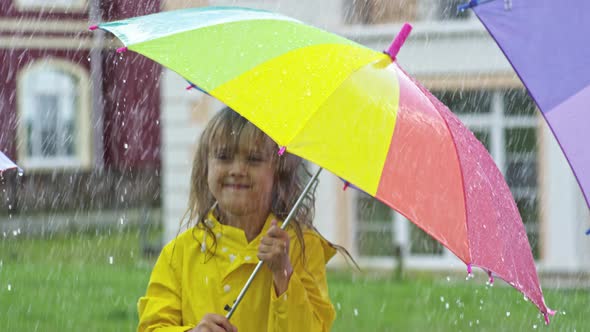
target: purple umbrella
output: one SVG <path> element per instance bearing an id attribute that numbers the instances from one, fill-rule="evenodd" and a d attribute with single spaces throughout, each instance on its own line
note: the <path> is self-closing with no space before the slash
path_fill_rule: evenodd
<path id="1" fill-rule="evenodd" d="M 471 7 L 500 47 L 538 106 L 560 145 L 576 177 L 588 205 L 590 207 L 590 45 L 588 37 L 590 30 L 590 21 L 587 16 L 590 11 L 590 1 L 562 0 L 492 0 L 482 1 L 472 0 L 460 9 Z"/>
<path id="2" fill-rule="evenodd" d="M 8 158 L 5 154 L 0 151 L 0 173 L 6 170 L 11 169 L 18 168 L 18 166 Z"/>

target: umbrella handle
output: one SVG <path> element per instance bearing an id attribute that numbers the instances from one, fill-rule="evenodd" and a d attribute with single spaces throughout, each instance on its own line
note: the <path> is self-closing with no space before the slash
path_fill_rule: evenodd
<path id="1" fill-rule="evenodd" d="M 233 314 L 242 300 L 254 279 L 257 274 L 261 268 L 264 262 L 259 260 L 254 270 L 243 287 L 231 308 L 228 304 L 225 308 L 229 308 L 229 312 L 225 315 L 228 320 L 233 316 Z M 288 215 L 282 224 L 281 229 L 285 229 L 295 214 L 296 210 L 302 202 L 307 193 L 311 188 L 313 184 L 317 179 L 323 168 L 319 167 L 302 192 Z"/>

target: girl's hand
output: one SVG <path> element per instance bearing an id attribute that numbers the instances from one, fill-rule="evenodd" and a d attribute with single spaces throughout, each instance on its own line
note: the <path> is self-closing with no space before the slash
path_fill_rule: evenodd
<path id="1" fill-rule="evenodd" d="M 205 315 L 196 327 L 190 330 L 189 332 L 236 332 L 238 331 L 236 327 L 232 325 L 226 317 L 216 314 L 209 313 Z"/>
<path id="2" fill-rule="evenodd" d="M 261 240 L 257 257 L 266 263 L 272 272 L 275 288 L 277 295 L 284 293 L 288 288 L 288 284 L 293 270 L 291 264 L 289 256 L 289 248 L 290 240 L 287 231 L 280 229 L 277 224 L 277 220 L 273 220 L 272 224 L 267 233 Z"/>

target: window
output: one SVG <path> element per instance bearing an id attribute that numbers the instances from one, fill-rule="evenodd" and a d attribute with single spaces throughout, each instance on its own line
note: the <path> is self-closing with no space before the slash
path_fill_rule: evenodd
<path id="1" fill-rule="evenodd" d="M 419 0 L 419 6 L 418 15 L 421 20 L 440 21 L 462 21 L 467 20 L 474 15 L 470 9 L 460 12 L 457 9 L 459 5 L 466 4 L 470 0 Z"/>
<path id="2" fill-rule="evenodd" d="M 467 3 L 469 0 L 343 0 L 343 11 L 344 21 L 349 24 L 376 24 L 399 23 L 408 21 L 425 20 L 433 21 L 452 20 L 459 21 L 469 19 L 473 15 L 469 9 L 458 13 L 457 6 Z"/>
<path id="3" fill-rule="evenodd" d="M 358 222 L 357 227 L 356 240 L 358 252 L 361 256 L 378 256 L 376 257 L 391 256 L 394 254 L 394 238 L 392 222 L 393 220 L 393 210 L 364 192 L 358 191 L 356 199 L 356 219 Z"/>
<path id="4" fill-rule="evenodd" d="M 418 0 L 343 0 L 343 9 L 344 21 L 349 24 L 380 24 L 402 22 L 415 20 Z"/>
<path id="5" fill-rule="evenodd" d="M 19 158 L 25 168 L 83 167 L 89 165 L 90 159 L 90 140 L 88 98 L 88 84 L 85 72 L 74 65 L 53 60 L 53 61 L 39 61 L 19 75 L 19 113 L 20 117 L 19 138 Z"/>
<path id="6" fill-rule="evenodd" d="M 432 92 L 447 105 L 476 136 L 488 150 L 503 173 L 515 199 L 525 226 L 535 259 L 539 258 L 540 247 L 539 228 L 539 203 L 537 164 L 538 160 L 537 127 L 538 121 L 535 106 L 524 89 L 502 90 L 434 91 Z M 402 217 L 393 212 L 387 207 L 368 195 L 359 193 L 356 200 L 356 215 L 357 221 L 356 242 L 359 254 L 363 256 L 393 256 L 394 238 L 404 238 L 403 243 L 407 243 L 406 251 L 411 256 L 427 256 L 444 257 L 452 255 L 437 242 L 412 223 L 400 228 L 394 227 L 395 223 L 404 222 Z M 395 234 L 401 228 L 405 234 Z"/>

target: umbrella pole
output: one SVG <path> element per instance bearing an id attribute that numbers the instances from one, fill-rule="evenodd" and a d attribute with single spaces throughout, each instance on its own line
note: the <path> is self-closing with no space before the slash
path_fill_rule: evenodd
<path id="1" fill-rule="evenodd" d="M 309 181 L 290 212 L 282 224 L 281 229 L 285 229 L 294 215 L 299 206 L 302 202 L 307 193 L 311 188 L 313 184 L 317 179 L 323 168 L 319 167 L 317 171 Z M 256 266 L 254 270 L 240 292 L 234 303 L 230 308 L 228 313 L 226 314 L 226 318 L 230 319 L 243 298 L 248 289 L 253 281 L 255 277 L 263 265 L 263 261 L 259 261 Z"/>

